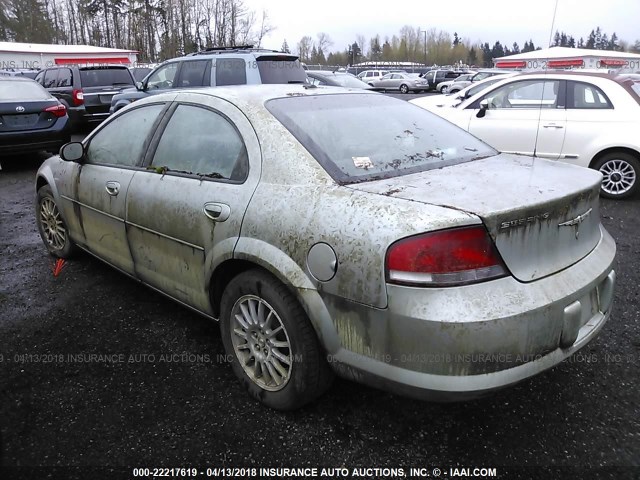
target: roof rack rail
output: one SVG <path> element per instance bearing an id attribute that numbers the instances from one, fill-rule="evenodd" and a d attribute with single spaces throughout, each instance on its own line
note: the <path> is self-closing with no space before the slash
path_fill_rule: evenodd
<path id="1" fill-rule="evenodd" d="M 192 53 L 188 54 L 188 56 L 201 55 L 206 55 L 215 54 L 236 52 L 251 51 L 259 51 L 266 52 L 281 53 L 279 51 L 261 48 L 253 45 L 239 45 L 237 46 L 211 47 Z"/>

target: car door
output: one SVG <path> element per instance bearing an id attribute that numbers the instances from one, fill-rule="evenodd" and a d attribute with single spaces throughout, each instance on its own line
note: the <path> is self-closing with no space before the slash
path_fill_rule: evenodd
<path id="1" fill-rule="evenodd" d="M 558 80 L 535 79 L 515 81 L 498 87 L 474 102 L 466 108 L 467 129 L 471 133 L 502 152 L 530 155 L 553 159 L 560 158 L 565 135 L 566 119 L 566 111 L 564 107 L 564 94 L 565 82 Z M 488 101 L 488 108 L 483 115 L 478 116 L 482 99 Z"/>
<path id="2" fill-rule="evenodd" d="M 100 128 L 86 141 L 84 158 L 81 166 L 77 169 L 76 180 L 67 195 L 75 204 L 74 208 L 79 219 L 80 237 L 84 239 L 84 246 L 98 257 L 129 274 L 134 275 L 134 267 L 126 236 L 126 197 L 130 182 L 140 168 L 141 161 L 149 138 L 158 122 L 165 104 L 159 103 L 135 108 L 124 113 Z"/>
<path id="3" fill-rule="evenodd" d="M 561 158 L 566 161 L 587 167 L 592 159 L 584 156 L 589 149 L 585 147 L 591 144 L 599 137 L 622 119 L 605 93 L 597 86 L 585 81 L 567 81 L 567 118 L 566 135 Z"/>
<path id="4" fill-rule="evenodd" d="M 231 257 L 238 238 L 244 213 L 257 185 L 260 174 L 260 149 L 256 135 L 247 119 L 237 108 L 226 101 L 195 93 L 180 93 L 153 142 L 147 157 L 148 169 L 135 175 L 130 185 L 127 200 L 128 238 L 138 277 L 150 285 L 197 310 L 211 314 L 208 286 L 214 266 Z"/>

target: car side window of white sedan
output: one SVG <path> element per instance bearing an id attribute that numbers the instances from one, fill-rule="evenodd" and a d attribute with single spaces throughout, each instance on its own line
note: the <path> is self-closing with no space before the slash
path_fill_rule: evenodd
<path id="1" fill-rule="evenodd" d="M 224 115 L 202 107 L 182 104 L 178 106 L 168 123 L 159 142 L 152 161 L 152 166 L 167 172 L 190 174 L 213 179 L 223 179 L 240 182 L 244 181 L 248 174 L 248 157 L 245 144 L 235 126 Z"/>
<path id="2" fill-rule="evenodd" d="M 166 105 L 162 104 L 154 104 L 137 108 L 123 113 L 100 129 L 90 140 L 85 156 L 87 164 L 100 164 L 126 166 L 137 166 L 146 145 L 145 139 L 147 139 L 160 113 Z"/>
<path id="3" fill-rule="evenodd" d="M 558 95 L 560 82 L 551 80 L 526 80 L 507 84 L 491 92 L 485 97 L 488 101 L 490 109 L 521 108 L 556 108 L 558 104 Z"/>

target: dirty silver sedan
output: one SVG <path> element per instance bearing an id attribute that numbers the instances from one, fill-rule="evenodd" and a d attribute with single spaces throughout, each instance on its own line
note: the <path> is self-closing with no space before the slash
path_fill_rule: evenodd
<path id="1" fill-rule="evenodd" d="M 600 172 L 528 157 L 500 154 L 457 127 L 410 103 L 373 93 L 298 85 L 213 88 L 165 94 L 136 102 L 102 124 L 81 143 L 66 144 L 59 157 L 48 159 L 38 171 L 36 213 L 40 233 L 51 255 L 68 258 L 78 246 L 147 285 L 221 324 L 222 339 L 235 373 L 252 396 L 275 409 L 293 409 L 313 400 L 329 387 L 333 373 L 394 392 L 430 399 L 466 399 L 521 381 L 562 361 L 595 337 L 610 315 L 613 297 L 615 244 L 598 219 Z"/>

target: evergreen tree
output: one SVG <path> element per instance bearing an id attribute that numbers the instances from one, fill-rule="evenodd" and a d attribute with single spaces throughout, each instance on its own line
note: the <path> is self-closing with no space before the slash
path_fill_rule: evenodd
<path id="1" fill-rule="evenodd" d="M 284 39 L 284 40 L 281 47 L 281 51 L 285 53 L 291 53 L 290 50 L 289 46 L 286 39 Z"/>
<path id="2" fill-rule="evenodd" d="M 467 63 L 470 65 L 475 65 L 477 61 L 477 54 L 475 49 L 473 46 L 468 50 Z"/>
<path id="3" fill-rule="evenodd" d="M 457 32 L 454 32 L 453 46 L 455 47 L 459 45 L 460 44 L 460 40 L 458 36 Z"/>
<path id="4" fill-rule="evenodd" d="M 594 30 L 592 30 L 588 37 L 588 38 L 584 46 L 584 48 L 591 49 L 596 49 L 596 41 L 597 43 L 596 36 Z"/>
<path id="5" fill-rule="evenodd" d="M 520 53 L 520 48 L 517 42 L 514 42 L 512 46 L 512 52 L 513 54 L 517 54 Z"/>

